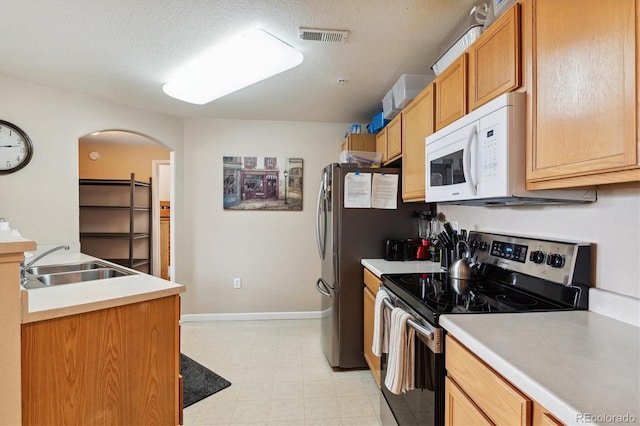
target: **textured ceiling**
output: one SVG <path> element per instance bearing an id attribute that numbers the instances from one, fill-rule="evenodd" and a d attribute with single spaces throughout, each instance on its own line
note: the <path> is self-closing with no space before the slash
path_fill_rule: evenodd
<path id="1" fill-rule="evenodd" d="M 200 117 L 299 121 L 368 122 L 374 113 L 381 110 L 381 99 L 401 74 L 426 74 L 437 57 L 442 45 L 477 0 L 88 0 L 83 1 L 51 0 L 0 0 L 0 75 L 91 95 L 99 98 L 156 112 L 186 118 Z M 300 66 L 202 106 L 187 104 L 163 94 L 162 86 L 180 65 L 222 39 L 254 27 L 261 27 L 302 52 L 305 60 Z M 343 44 L 298 40 L 298 26 L 317 28 L 350 30 L 347 42 Z M 349 80 L 344 86 L 337 82 L 341 77 Z"/>

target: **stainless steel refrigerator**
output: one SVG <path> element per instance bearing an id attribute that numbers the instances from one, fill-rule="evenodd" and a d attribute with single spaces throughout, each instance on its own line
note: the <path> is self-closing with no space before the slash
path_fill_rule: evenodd
<path id="1" fill-rule="evenodd" d="M 344 183 L 347 172 L 400 174 L 400 168 L 360 168 L 353 164 L 334 164 L 327 165 L 323 170 L 318 192 L 316 216 L 316 233 L 318 250 L 322 264 L 321 276 L 316 283 L 316 288 L 322 295 L 321 309 L 322 313 L 321 325 L 323 349 L 330 366 L 347 369 L 366 367 L 363 352 L 363 269 L 361 258 L 384 258 L 384 240 L 389 239 L 418 238 L 416 211 L 430 209 L 429 205 L 422 203 L 402 203 L 400 194 L 401 182 L 398 178 L 397 209 L 344 208 Z"/>

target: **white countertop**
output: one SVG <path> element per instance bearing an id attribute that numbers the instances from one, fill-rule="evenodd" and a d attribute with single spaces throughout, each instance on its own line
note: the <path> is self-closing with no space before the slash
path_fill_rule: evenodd
<path id="1" fill-rule="evenodd" d="M 606 424 L 615 423 L 640 424 L 640 328 L 590 311 L 571 311 L 567 312 L 550 312 L 503 314 L 444 315 L 440 317 L 440 325 L 511 383 L 551 412 L 560 420 L 568 424 Z M 615 415 L 635 417 L 626 422 L 615 418 Z"/>
<path id="2" fill-rule="evenodd" d="M 22 300 L 22 322 L 26 323 L 113 307 L 178 294 L 185 291 L 185 286 L 146 274 L 139 273 L 133 275 L 62 285 L 27 290 L 22 288 L 21 292 Z M 97 258 L 80 253 L 70 253 L 62 251 L 48 256 L 35 264 L 39 266 L 83 262 L 94 260 Z M 116 265 L 119 269 L 123 267 Z"/>
<path id="3" fill-rule="evenodd" d="M 421 273 L 442 272 L 440 263 L 423 260 L 403 261 L 387 261 L 383 259 L 362 259 L 361 264 L 371 271 L 375 275 L 379 278 L 382 274 L 403 273 Z"/>

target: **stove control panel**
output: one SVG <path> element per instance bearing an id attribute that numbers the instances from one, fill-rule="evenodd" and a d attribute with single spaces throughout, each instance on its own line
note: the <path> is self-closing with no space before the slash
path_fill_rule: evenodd
<path id="1" fill-rule="evenodd" d="M 533 237 L 513 236 L 472 231 L 468 234 L 471 247 L 475 248 L 474 255 L 479 262 L 492 264 L 501 268 L 518 272 L 566 285 L 571 284 L 579 275 L 581 282 L 590 280 L 590 244 L 586 243 L 537 239 Z"/>
<path id="2" fill-rule="evenodd" d="M 528 247 L 523 245 L 508 243 L 501 241 L 495 240 L 492 242 L 491 255 L 505 259 L 513 260 L 521 263 L 525 263 Z"/>

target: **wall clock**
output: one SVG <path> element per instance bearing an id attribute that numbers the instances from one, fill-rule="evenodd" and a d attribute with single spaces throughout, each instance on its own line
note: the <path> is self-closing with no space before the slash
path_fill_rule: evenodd
<path id="1" fill-rule="evenodd" d="M 0 174 L 8 174 L 19 170 L 25 167 L 31 160 L 33 152 L 33 147 L 29 137 L 24 131 L 14 124 L 0 119 Z"/>

